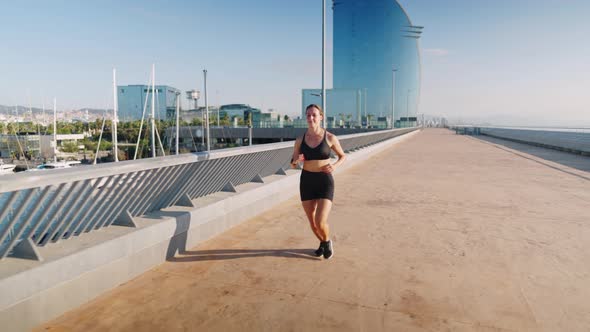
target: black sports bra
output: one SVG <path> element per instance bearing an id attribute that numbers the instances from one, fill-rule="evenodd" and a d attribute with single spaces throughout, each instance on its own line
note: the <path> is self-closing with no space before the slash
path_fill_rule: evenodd
<path id="1" fill-rule="evenodd" d="M 304 156 L 305 160 L 324 160 L 330 158 L 331 150 L 329 144 L 327 143 L 326 136 L 327 131 L 325 131 L 323 140 L 319 145 L 314 148 L 308 146 L 305 141 L 305 133 L 303 136 L 300 151 Z"/>

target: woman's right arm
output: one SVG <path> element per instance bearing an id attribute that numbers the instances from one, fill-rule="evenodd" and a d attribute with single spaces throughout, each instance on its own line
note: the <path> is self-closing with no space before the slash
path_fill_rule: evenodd
<path id="1" fill-rule="evenodd" d="M 297 168 L 297 164 L 301 161 L 303 161 L 302 155 L 300 154 L 301 138 L 297 138 L 295 141 L 293 153 L 290 165 L 291 165 L 291 168 Z"/>

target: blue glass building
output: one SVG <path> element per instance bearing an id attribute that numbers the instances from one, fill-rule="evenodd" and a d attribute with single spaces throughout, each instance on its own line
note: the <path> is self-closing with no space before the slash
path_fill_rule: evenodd
<path id="1" fill-rule="evenodd" d="M 151 86 L 143 85 L 117 86 L 118 108 L 118 120 L 124 122 L 128 121 L 141 120 L 144 108 L 144 103 L 146 108 L 144 118 L 147 119 L 151 114 Z M 180 94 L 180 90 L 169 86 L 161 85 L 155 87 L 156 91 L 155 116 L 156 120 L 164 120 L 173 118 L 176 110 L 176 102 L 177 94 Z"/>
<path id="2" fill-rule="evenodd" d="M 393 114 L 396 125 L 402 127 L 415 124 L 419 104 L 421 67 L 418 39 L 422 28 L 413 25 L 403 8 L 394 0 L 333 0 L 333 23 L 334 27 L 333 38 L 333 90 L 358 91 L 359 100 L 357 101 L 367 114 L 374 118 L 387 116 L 390 120 Z M 339 114 L 341 109 L 347 107 L 334 101 L 326 105 L 328 114 Z M 352 116 L 358 118 L 358 113 Z"/>

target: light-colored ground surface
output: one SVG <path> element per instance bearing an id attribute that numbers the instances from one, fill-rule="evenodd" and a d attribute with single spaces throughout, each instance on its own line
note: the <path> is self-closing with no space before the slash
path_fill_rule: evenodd
<path id="1" fill-rule="evenodd" d="M 484 140 L 497 145 L 506 147 L 510 149 L 525 153 L 542 159 L 547 160 L 576 169 L 587 172 L 590 172 L 590 164 L 589 157 L 577 154 L 566 152 L 562 152 L 557 150 L 534 146 L 535 145 L 524 144 L 482 135 L 483 136 L 477 136 L 477 139 Z"/>
<path id="2" fill-rule="evenodd" d="M 337 176 L 335 206 L 330 219 L 335 243 L 335 257 L 328 261 L 308 256 L 318 244 L 309 230 L 297 197 L 267 213 L 245 223 L 104 295 L 88 304 L 38 328 L 56 331 L 173 331 L 590 331 L 590 174 L 499 148 L 489 143 L 443 130 L 427 130 Z"/>

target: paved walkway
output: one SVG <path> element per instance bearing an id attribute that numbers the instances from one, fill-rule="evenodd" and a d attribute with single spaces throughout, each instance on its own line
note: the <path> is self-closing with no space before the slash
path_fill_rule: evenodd
<path id="1" fill-rule="evenodd" d="M 449 131 L 431 129 L 420 133 L 336 177 L 336 198 L 331 220 L 336 256 L 328 261 L 308 256 L 317 245 L 296 198 L 209 241 L 94 300 L 38 328 L 54 331 L 238 331 L 589 331 L 590 324 L 590 174 L 466 136 L 459 136 Z"/>

